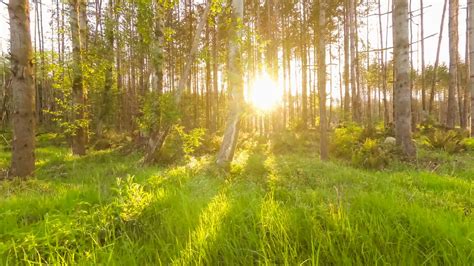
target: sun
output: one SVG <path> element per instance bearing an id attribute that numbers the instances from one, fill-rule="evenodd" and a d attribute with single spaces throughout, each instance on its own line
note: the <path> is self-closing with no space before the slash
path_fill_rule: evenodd
<path id="1" fill-rule="evenodd" d="M 267 112 L 272 110 L 278 106 L 282 102 L 283 96 L 283 92 L 280 86 L 273 80 L 272 80 L 268 74 L 264 73 L 258 78 L 254 82 L 251 88 L 248 100 L 250 104 L 260 111 Z"/>

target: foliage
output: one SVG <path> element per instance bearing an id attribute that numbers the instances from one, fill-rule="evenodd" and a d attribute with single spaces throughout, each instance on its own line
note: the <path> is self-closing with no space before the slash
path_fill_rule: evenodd
<path id="1" fill-rule="evenodd" d="M 466 142 L 464 141 L 467 136 L 467 133 L 461 130 L 446 130 L 441 128 L 437 128 L 425 126 L 423 129 L 423 133 L 419 139 L 420 144 L 428 148 L 433 149 L 438 149 L 443 150 L 449 153 L 457 153 L 466 150 Z"/>
<path id="2" fill-rule="evenodd" d="M 461 145 L 462 145 L 467 149 L 465 150 L 474 151 L 474 138 L 466 138 L 462 141 Z"/>
<path id="3" fill-rule="evenodd" d="M 373 169 L 381 169 L 387 166 L 395 153 L 395 147 L 393 147 L 389 144 L 383 144 L 387 135 L 386 129 L 379 126 L 364 129 L 356 124 L 348 124 L 346 125 L 342 125 L 335 129 L 333 136 L 331 139 L 331 152 L 337 157 L 349 161 L 351 161 L 354 166 Z"/>
<path id="4" fill-rule="evenodd" d="M 177 121 L 179 117 L 179 112 L 176 106 L 173 93 L 166 93 L 162 94 L 157 92 L 149 92 L 147 96 L 144 100 L 143 106 L 141 112 L 141 116 L 137 121 L 139 126 L 142 131 L 149 134 L 156 131 Z"/>
<path id="5" fill-rule="evenodd" d="M 116 190 L 117 196 L 115 200 L 114 205 L 118 209 L 120 218 L 126 222 L 138 219 L 142 213 L 145 208 L 151 203 L 152 197 L 150 193 L 144 191 L 144 189 L 141 185 L 134 182 L 134 176 L 128 176 L 127 178 L 123 179 L 118 178 L 115 190 Z"/>
<path id="6" fill-rule="evenodd" d="M 389 164 L 390 156 L 390 152 L 392 151 L 391 147 L 386 146 L 382 146 L 378 141 L 373 139 L 367 138 L 363 144 L 359 146 L 359 148 L 354 151 L 352 155 L 352 161 L 353 165 L 367 168 L 372 169 L 381 169 L 385 167 Z"/>
<path id="7" fill-rule="evenodd" d="M 335 129 L 333 135 L 331 139 L 331 153 L 338 157 L 346 159 L 351 159 L 353 153 L 361 141 L 361 137 L 363 132 L 363 128 L 355 124 L 349 124 L 345 125 L 342 125 L 336 128 Z"/>
<path id="8" fill-rule="evenodd" d="M 178 125 L 174 126 L 172 131 L 169 135 L 164 144 L 164 146 L 160 151 L 159 157 L 161 162 L 168 163 L 179 161 L 181 159 L 189 160 L 192 156 L 197 155 L 197 152 L 201 146 L 206 132 L 204 128 L 198 128 L 191 130 L 187 132 L 182 126 Z"/>
<path id="9" fill-rule="evenodd" d="M 200 147 L 202 143 L 203 137 L 207 131 L 203 128 L 197 128 L 192 130 L 187 133 L 185 131 L 183 126 L 175 126 L 175 129 L 180 137 L 182 142 L 182 149 L 185 156 L 185 158 L 189 158 L 193 153 L 194 155 L 195 150 Z"/>

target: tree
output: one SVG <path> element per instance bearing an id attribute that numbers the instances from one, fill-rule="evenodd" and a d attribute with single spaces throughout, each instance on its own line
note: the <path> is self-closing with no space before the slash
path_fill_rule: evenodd
<path id="1" fill-rule="evenodd" d="M 436 58 L 434 66 L 434 74 L 432 79 L 431 90 L 429 105 L 429 115 L 433 115 L 435 92 L 436 83 L 437 79 L 436 75 L 438 66 L 439 66 L 439 60 L 444 28 L 444 24 L 447 6 L 448 0 L 445 0 L 443 10 L 440 27 L 440 29 L 437 48 Z"/>
<path id="2" fill-rule="evenodd" d="M 34 173 L 35 166 L 35 156 L 34 152 L 35 146 L 35 97 L 33 75 L 33 59 L 30 29 L 29 5 L 27 0 L 10 0 L 8 7 L 10 23 L 11 61 L 12 81 L 13 121 L 13 138 L 12 149 L 11 172 L 11 176 L 26 177 Z"/>
<path id="3" fill-rule="evenodd" d="M 424 34 L 424 5 L 423 0 L 420 0 L 420 39 L 421 45 L 420 43 L 421 49 L 421 97 L 422 103 L 423 119 L 425 120 L 426 113 L 427 109 L 426 103 L 425 72 L 425 55 Z"/>
<path id="4" fill-rule="evenodd" d="M 471 93 L 471 137 L 474 137 L 474 116 L 472 113 L 474 110 L 474 14 L 474 0 L 468 0 L 468 10 L 469 20 L 468 18 L 469 23 L 468 27 L 469 35 L 469 63 L 470 63 L 468 72 L 470 76 L 469 83 L 469 85 Z"/>
<path id="5" fill-rule="evenodd" d="M 326 99 L 326 33 L 326 4 L 325 0 L 321 0 L 319 5 L 319 17 L 318 28 L 319 32 L 318 53 L 318 85 L 319 89 L 320 121 L 320 154 L 321 160 L 329 160 L 328 149 L 329 142 L 327 128 L 328 124 L 327 122 Z"/>
<path id="6" fill-rule="evenodd" d="M 410 68 L 409 57 L 408 19 L 408 4 L 407 0 L 394 1 L 393 20 L 394 69 L 395 73 L 394 99 L 395 117 L 395 131 L 397 142 L 406 156 L 413 157 L 416 155 L 416 148 L 412 139 L 411 114 L 411 102 L 410 79 L 409 72 Z"/>
<path id="7" fill-rule="evenodd" d="M 459 0 L 449 0 L 449 48 L 450 62 L 449 69 L 450 79 L 448 93 L 448 99 L 447 122 L 447 127 L 451 129 L 455 128 L 456 112 L 456 104 L 455 93 L 457 89 L 458 83 L 458 60 L 459 56 L 458 49 L 459 38 L 458 33 L 458 22 Z"/>
<path id="8" fill-rule="evenodd" d="M 241 59 L 241 51 L 242 27 L 244 7 L 243 0 L 232 0 L 232 6 L 231 25 L 229 31 L 229 46 L 228 73 L 230 93 L 229 98 L 230 104 L 230 108 L 227 120 L 226 129 L 224 133 L 224 137 L 217 158 L 217 164 L 222 167 L 225 166 L 232 161 L 234 154 L 238 138 L 240 127 L 240 121 L 244 102 L 243 89 L 243 69 Z"/>
<path id="9" fill-rule="evenodd" d="M 72 152 L 76 155 L 85 155 L 86 153 L 87 132 L 85 108 L 86 101 L 85 98 L 85 94 L 82 65 L 83 64 L 82 55 L 83 48 L 81 38 L 86 34 L 81 34 L 80 23 L 80 0 L 69 0 L 70 15 L 71 37 L 73 59 L 72 68 L 73 72 L 72 83 L 73 116 L 74 121 L 73 121 L 75 130 L 72 139 Z"/>

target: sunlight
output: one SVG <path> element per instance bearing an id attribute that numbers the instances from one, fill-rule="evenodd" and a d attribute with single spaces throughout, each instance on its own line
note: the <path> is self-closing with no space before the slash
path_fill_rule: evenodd
<path id="1" fill-rule="evenodd" d="M 266 72 L 254 81 L 254 82 L 251 88 L 250 93 L 248 98 L 248 102 L 253 105 L 257 109 L 265 112 L 270 111 L 276 107 L 282 102 L 283 96 L 283 89 L 273 80 L 270 77 Z"/>

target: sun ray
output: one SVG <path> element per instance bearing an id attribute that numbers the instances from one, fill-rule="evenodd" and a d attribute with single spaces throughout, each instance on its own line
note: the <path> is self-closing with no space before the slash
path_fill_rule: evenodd
<path id="1" fill-rule="evenodd" d="M 282 102 L 283 96 L 283 91 L 282 87 L 273 80 L 270 77 L 267 73 L 263 73 L 262 75 L 255 80 L 252 86 L 249 94 L 247 98 L 247 102 L 251 104 L 257 111 L 268 112 L 273 110 Z"/>

